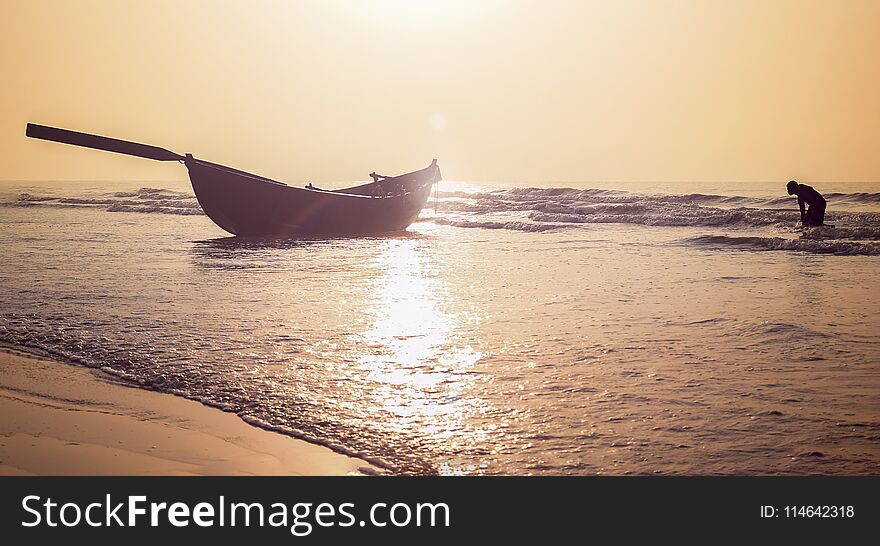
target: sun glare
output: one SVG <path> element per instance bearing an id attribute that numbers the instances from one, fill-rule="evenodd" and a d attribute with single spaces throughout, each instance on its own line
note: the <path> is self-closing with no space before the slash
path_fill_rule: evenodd
<path id="1" fill-rule="evenodd" d="M 375 263 L 381 275 L 376 279 L 374 293 L 376 313 L 371 324 L 361 335 L 364 346 L 373 349 L 361 356 L 362 364 L 370 370 L 369 378 L 381 386 L 378 396 L 385 410 L 404 419 L 416 422 L 436 435 L 442 436 L 460 428 L 466 401 L 461 398 L 467 372 L 482 355 L 453 336 L 460 318 L 444 310 L 442 305 L 443 281 L 431 273 L 427 259 L 416 240 L 391 240 L 383 242 L 384 250 Z"/>
<path id="2" fill-rule="evenodd" d="M 429 125 L 433 131 L 443 131 L 446 127 L 446 117 L 441 113 L 437 112 L 432 114 L 429 118 Z"/>
<path id="3" fill-rule="evenodd" d="M 412 25 L 430 24 L 432 25 L 474 17 L 487 8 L 498 3 L 498 0 L 375 0 L 368 1 L 348 0 L 339 0 L 340 9 L 387 24 L 392 23 Z"/>

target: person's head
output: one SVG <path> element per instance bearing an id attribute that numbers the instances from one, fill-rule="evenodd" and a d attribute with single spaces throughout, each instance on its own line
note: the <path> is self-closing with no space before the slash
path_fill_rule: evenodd
<path id="1" fill-rule="evenodd" d="M 798 184 L 795 180 L 792 180 L 788 182 L 787 187 L 788 194 L 791 195 L 795 194 L 797 190 Z"/>

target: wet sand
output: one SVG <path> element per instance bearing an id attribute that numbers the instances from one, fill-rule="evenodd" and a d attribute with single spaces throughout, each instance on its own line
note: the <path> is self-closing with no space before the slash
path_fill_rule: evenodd
<path id="1" fill-rule="evenodd" d="M 362 460 L 339 454 L 323 447 L 248 425 L 237 416 L 183 398 L 127 386 L 100 372 L 38 357 L 7 348 L 0 349 L 0 475 L 343 475 L 371 473 L 374 469 Z"/>

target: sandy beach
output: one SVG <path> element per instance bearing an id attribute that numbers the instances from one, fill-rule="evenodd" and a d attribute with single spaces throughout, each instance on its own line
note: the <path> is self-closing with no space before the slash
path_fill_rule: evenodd
<path id="1" fill-rule="evenodd" d="M 3 347 L 0 354 L 0 475 L 355 475 L 371 472 L 369 463 L 339 454 L 326 448 L 248 425 L 235 415 L 182 398 L 127 386 L 100 372 L 34 356 Z"/>

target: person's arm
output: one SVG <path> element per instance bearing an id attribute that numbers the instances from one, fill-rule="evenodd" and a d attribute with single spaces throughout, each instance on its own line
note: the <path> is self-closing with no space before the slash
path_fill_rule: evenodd
<path id="1" fill-rule="evenodd" d="M 799 196 L 798 197 L 798 204 L 800 209 L 800 213 L 801 221 L 803 224 L 805 220 L 805 203 L 803 198 Z"/>

